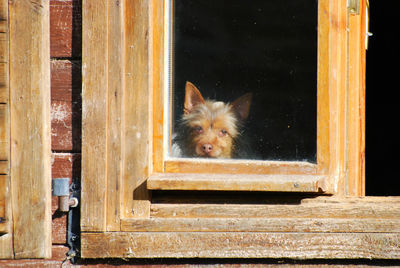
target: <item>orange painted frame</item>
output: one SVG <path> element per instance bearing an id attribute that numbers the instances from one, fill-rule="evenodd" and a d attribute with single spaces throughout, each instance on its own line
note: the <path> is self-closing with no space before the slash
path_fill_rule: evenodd
<path id="1" fill-rule="evenodd" d="M 165 173 L 201 173 L 238 174 L 254 174 L 283 175 L 294 176 L 299 175 L 322 176 L 323 179 L 318 181 L 318 188 L 326 193 L 339 193 L 357 195 L 364 195 L 363 177 L 364 169 L 363 165 L 364 145 L 362 129 L 356 130 L 355 125 L 363 125 L 365 118 L 363 111 L 364 104 L 362 98 L 354 101 L 354 95 L 363 96 L 365 88 L 362 80 L 365 75 L 362 67 L 365 62 L 365 55 L 362 48 L 358 45 L 362 39 L 364 10 L 357 16 L 348 15 L 346 0 L 337 1 L 320 0 L 318 7 L 318 66 L 317 129 L 317 164 L 312 164 L 305 162 L 253 161 L 230 160 L 226 161 L 200 161 L 189 159 L 175 159 L 166 157 L 166 150 L 164 144 L 166 121 L 164 115 L 165 99 L 165 60 L 165 50 L 166 30 L 165 19 L 166 13 L 164 3 L 153 1 L 150 13 L 150 27 L 152 35 L 150 40 L 151 62 L 151 74 L 153 101 L 153 172 L 158 175 Z M 157 189 L 157 179 L 150 177 L 148 183 L 149 189 Z M 358 68 L 353 68 L 349 74 L 349 64 L 354 59 L 357 63 Z M 347 30 L 349 26 L 357 30 L 350 35 Z M 358 147 L 348 146 L 349 141 L 358 143 Z M 352 106 L 361 107 L 356 115 Z M 349 85 L 353 86 L 350 91 Z"/>

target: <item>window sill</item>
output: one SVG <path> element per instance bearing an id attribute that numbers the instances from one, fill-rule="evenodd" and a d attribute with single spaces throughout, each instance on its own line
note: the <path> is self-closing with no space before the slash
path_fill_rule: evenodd
<path id="1" fill-rule="evenodd" d="M 147 188 L 150 190 L 195 190 L 230 191 L 268 191 L 291 192 L 303 192 L 320 193 L 325 191 L 325 184 L 326 176 L 312 175 L 263 175 L 253 174 L 249 175 L 237 174 L 193 174 L 171 173 L 165 173 L 161 174 L 155 174 L 148 178 L 147 183 Z"/>

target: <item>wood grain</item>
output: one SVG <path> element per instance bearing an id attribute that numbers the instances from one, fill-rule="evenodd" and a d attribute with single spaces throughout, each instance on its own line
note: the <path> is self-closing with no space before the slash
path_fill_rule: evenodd
<path id="1" fill-rule="evenodd" d="M 135 219 L 122 220 L 121 230 L 128 232 L 170 232 L 172 225 L 174 232 L 298 232 L 302 233 L 307 232 L 320 233 L 318 232 L 329 233 L 363 233 L 367 232 L 376 233 L 400 233 L 400 219 L 352 219 L 302 218 L 285 218 L 284 216 L 281 218 L 191 218 L 173 218 Z"/>
<path id="2" fill-rule="evenodd" d="M 360 3 L 360 14 L 349 15 L 348 21 L 349 35 L 349 82 L 348 86 L 349 96 L 349 116 L 348 120 L 349 128 L 349 143 L 348 154 L 349 161 L 348 195 L 361 196 L 365 195 L 365 124 L 366 120 L 365 107 L 365 100 L 366 54 L 365 41 L 366 35 L 366 7 L 366 1 L 361 0 Z"/>
<path id="3" fill-rule="evenodd" d="M 329 168 L 331 176 L 331 181 L 335 194 L 345 195 L 346 181 L 346 150 L 347 126 L 346 117 L 348 110 L 346 105 L 347 97 L 346 85 L 347 81 L 347 63 L 346 59 L 347 55 L 347 4 L 346 0 L 341 0 L 337 1 L 329 1 L 329 80 L 329 115 L 330 157 Z"/>
<path id="4" fill-rule="evenodd" d="M 0 104 L 0 161 L 5 161 L 9 160 L 10 149 L 9 122 L 9 108 L 8 104 Z"/>
<path id="5" fill-rule="evenodd" d="M 106 45 L 99 45 L 104 43 L 107 39 L 108 30 L 107 21 L 107 0 L 92 0 L 83 2 L 83 27 L 82 76 L 82 97 L 83 101 L 82 106 L 82 190 L 81 198 L 84 202 L 81 203 L 81 226 L 82 230 L 101 231 L 106 231 L 106 190 L 107 146 L 107 82 L 108 76 L 107 61 L 108 51 Z"/>
<path id="6" fill-rule="evenodd" d="M 4 175 L 0 175 L 0 218 L 4 218 L 2 219 L 4 220 L 6 216 L 5 211 L 6 207 L 7 195 L 9 191 L 8 190 L 8 176 Z M 2 231 L 0 227 L 0 234 L 3 231 L 4 233 L 4 231 L 3 229 Z"/>
<path id="7" fill-rule="evenodd" d="M 107 106 L 108 110 L 107 119 L 107 194 L 107 212 L 106 217 L 107 231 L 120 231 L 121 197 L 121 187 L 123 166 L 121 160 L 122 153 L 124 149 L 124 139 L 122 135 L 123 113 L 123 100 L 125 96 L 124 87 L 125 82 L 124 79 L 125 61 L 124 52 L 124 5 L 123 1 L 108 1 L 108 24 L 109 30 L 107 42 L 108 44 L 108 79 Z"/>
<path id="8" fill-rule="evenodd" d="M 262 175 L 228 174 L 192 174 L 170 173 L 164 173 L 162 174 L 153 174 L 147 181 L 147 188 L 153 190 L 198 190 L 239 191 L 270 191 L 293 192 L 323 192 L 323 188 L 321 187 L 325 178 L 321 176 L 311 175 Z"/>
<path id="9" fill-rule="evenodd" d="M 125 8 L 125 26 L 125 92 L 123 100 L 123 152 L 122 156 L 123 168 L 122 203 L 124 207 L 121 217 L 134 217 L 133 209 L 139 207 L 144 208 L 147 206 L 137 206 L 134 204 L 135 200 L 148 200 L 149 196 L 148 192 L 143 183 L 150 175 L 152 168 L 152 127 L 151 116 L 153 107 L 152 102 L 152 96 L 150 88 L 149 43 L 149 1 L 141 0 L 137 1 L 127 1 Z M 137 214 L 144 215 L 149 213 L 142 211 Z"/>
<path id="10" fill-rule="evenodd" d="M 9 99 L 9 66 L 7 62 L 0 62 L 0 103 L 8 103 Z M 0 46 L 1 51 L 2 51 L 3 59 L 8 61 L 8 57 L 7 59 L 3 58 L 6 57 L 7 52 L 8 48 L 8 42 L 7 40 L 1 41 L 0 39 L 0 44 L 2 44 L 2 46 Z M 0 38 L 5 38 L 6 33 L 0 33 Z M 5 49 L 7 46 L 7 50 Z"/>
<path id="11" fill-rule="evenodd" d="M 150 80 L 150 87 L 152 89 L 154 113 L 153 114 L 153 151 L 152 153 L 153 157 L 152 162 L 154 172 L 164 172 L 164 158 L 166 154 L 164 146 L 164 132 L 169 122 L 165 122 L 165 113 L 168 111 L 164 111 L 165 103 L 165 90 L 164 79 L 167 74 L 164 73 L 165 62 L 164 53 L 166 32 L 164 33 L 165 28 L 164 19 L 165 11 L 164 9 L 165 1 L 150 0 L 150 43 L 149 41 L 151 73 Z M 169 105 L 173 105 L 171 101 Z"/>
<path id="12" fill-rule="evenodd" d="M 306 259 L 340 259 L 349 258 L 353 259 L 364 258 L 393 259 L 400 258 L 400 234 L 364 233 L 298 233 L 220 232 L 213 233 L 195 232 L 176 232 L 144 233 L 140 232 L 134 233 L 112 232 L 108 233 L 82 233 L 82 258 L 110 257 L 129 258 L 250 258 L 283 258 Z"/>
<path id="13" fill-rule="evenodd" d="M 217 159 L 185 158 L 179 158 L 175 159 L 167 159 L 165 162 L 164 172 L 169 173 L 214 173 L 237 174 L 273 174 L 277 175 L 281 174 L 308 175 L 316 175 L 318 170 L 317 165 L 308 162 L 282 161 L 265 161 L 257 160 Z"/>
<path id="14" fill-rule="evenodd" d="M 291 218 L 340 218 L 387 219 L 400 219 L 400 206 L 397 204 L 392 206 L 385 204 L 340 204 L 342 203 L 334 204 L 328 203 L 324 205 L 320 203 L 311 203 L 303 205 L 224 205 L 202 204 L 153 204 L 151 207 L 151 217 L 154 218 L 278 218 L 282 217 Z"/>
<path id="15" fill-rule="evenodd" d="M 47 258 L 51 256 L 51 147 L 50 124 L 50 80 L 49 1 L 9 1 L 10 65 L 10 91 L 11 137 L 11 196 L 12 200 L 14 248 L 15 258 Z"/>
<path id="16" fill-rule="evenodd" d="M 8 5 L 8 1 L 2 0 L 0 2 L 0 104 L 0 175 L 0 216 L 2 220 L 0 224 L 0 258 L 12 258 L 14 253 L 13 250 L 12 223 L 10 178 L 9 174 L 10 168 L 10 124 L 9 101 L 10 96 L 9 79 L 9 34 Z"/>

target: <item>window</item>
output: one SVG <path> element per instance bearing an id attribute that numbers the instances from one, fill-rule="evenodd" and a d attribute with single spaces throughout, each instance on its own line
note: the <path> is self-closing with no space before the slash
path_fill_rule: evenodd
<path id="1" fill-rule="evenodd" d="M 186 81 L 190 81 L 198 87 L 205 97 L 231 103 L 240 96 L 250 92 L 253 96 L 249 115 L 244 121 L 244 127 L 239 128 L 241 134 L 235 141 L 238 148 L 235 158 L 250 159 L 316 162 L 317 54 L 317 31 L 318 5 L 317 1 L 299 1 L 293 2 L 271 1 L 253 1 L 250 5 L 239 1 L 231 1 L 228 5 L 222 1 L 174 1 L 169 22 L 171 30 L 171 61 L 170 74 L 172 82 L 173 132 L 179 132 L 179 121 L 182 114 Z"/>
<path id="2" fill-rule="evenodd" d="M 174 8 L 165 0 L 164 5 L 165 14 L 162 27 L 152 33 L 163 38 L 156 47 L 173 49 L 173 56 L 166 52 L 158 54 L 157 58 L 163 56 L 165 60 L 156 66 L 154 70 L 172 70 L 172 80 L 168 71 L 163 71 L 163 77 L 154 89 L 153 94 L 158 102 L 153 104 L 154 122 L 161 123 L 154 128 L 153 169 L 155 174 L 147 181 L 147 188 L 154 190 L 241 190 L 315 192 L 335 193 L 333 178 L 340 168 L 329 164 L 335 157 L 340 157 L 334 149 L 344 145 L 341 132 L 345 131 L 344 103 L 336 101 L 346 98 L 340 84 L 334 84 L 342 79 L 334 80 L 333 71 L 335 66 L 339 69 L 342 59 L 328 54 L 341 49 L 340 34 L 329 30 L 328 16 L 320 10 L 328 9 L 329 1 L 319 1 L 319 3 L 299 2 L 289 6 L 273 2 L 258 2 L 246 8 L 241 6 L 240 2 L 233 2 L 228 8 L 205 2 L 187 1 L 174 1 Z M 265 81 L 260 85 L 253 82 L 254 93 L 253 109 L 248 128 L 254 128 L 254 134 L 251 138 L 260 160 L 237 160 L 174 158 L 168 156 L 169 138 L 171 131 L 168 127 L 171 121 L 178 121 L 183 109 L 184 85 L 187 80 L 202 81 L 205 85 L 221 91 L 225 86 L 229 92 L 246 93 L 242 90 L 256 79 Z M 255 54 L 247 53 L 241 49 L 248 41 L 245 37 L 262 44 L 248 47 Z M 300 117 L 301 109 L 291 111 L 295 105 L 292 100 L 301 100 L 299 105 L 303 107 L 306 116 Z M 271 134 L 265 134 L 268 130 L 263 125 L 268 124 L 267 120 L 277 122 Z M 297 4 L 308 10 L 303 16 L 297 16 Z M 214 180 L 207 180 L 207 175 L 193 177 L 192 173 L 218 174 L 211 176 Z M 287 16 L 286 20 L 274 19 L 269 12 Z M 260 54 L 264 56 L 257 66 L 249 66 Z M 272 98 L 272 103 L 282 102 L 278 105 L 270 104 L 266 110 L 263 102 Z M 234 93 L 222 92 L 218 94 L 228 99 Z M 295 127 L 294 121 L 296 116 L 304 121 Z M 305 72 L 297 76 L 293 73 L 300 69 Z M 233 41 L 238 43 L 223 49 L 228 43 Z M 264 91 L 264 83 L 273 88 Z M 272 150 L 270 146 L 284 148 L 281 150 Z M 195 65 L 201 59 L 200 66 L 191 67 L 186 65 Z M 202 19 L 207 12 L 212 14 L 206 19 Z M 210 85 L 216 81 L 224 86 Z M 238 63 L 228 63 L 234 57 Z M 303 148 L 300 154 L 298 148 L 303 142 Z M 217 68 L 226 69 L 226 65 L 230 66 L 228 70 L 222 71 Z M 209 28 L 221 28 L 220 32 Z M 208 95 L 219 95 L 211 91 Z M 295 61 L 302 61 L 302 67 Z M 279 70 L 272 70 L 270 64 Z M 221 16 L 222 10 L 228 15 Z M 267 43 L 276 42 L 268 47 Z M 241 79 L 232 80 L 241 75 Z M 232 185 L 240 185 L 237 189 Z M 235 56 L 234 53 L 243 53 Z M 207 69 L 203 65 L 209 65 Z"/>
<path id="3" fill-rule="evenodd" d="M 387 206 L 388 202 L 398 202 L 396 198 L 383 200 L 355 198 L 363 194 L 363 131 L 359 124 L 363 122 L 363 113 L 353 107 L 361 107 L 364 48 L 359 45 L 363 39 L 364 11 L 359 14 L 349 14 L 345 1 L 319 0 L 318 5 L 318 25 L 316 135 L 316 162 L 290 161 L 185 159 L 167 157 L 170 131 L 168 113 L 170 102 L 166 84 L 168 80 L 166 54 L 168 26 L 165 19 L 168 14 L 169 1 L 124 1 L 112 2 L 95 0 L 83 2 L 83 109 L 82 166 L 82 254 L 83 258 L 108 257 L 138 258 L 143 257 L 174 257 L 321 258 L 395 258 L 398 254 L 399 231 L 396 217 L 398 210 Z M 322 193 L 336 197 L 306 198 Z M 389 219 L 388 225 L 383 225 L 376 217 Z M 371 249 L 371 239 L 380 245 Z M 340 198 L 348 194 L 353 198 Z"/>

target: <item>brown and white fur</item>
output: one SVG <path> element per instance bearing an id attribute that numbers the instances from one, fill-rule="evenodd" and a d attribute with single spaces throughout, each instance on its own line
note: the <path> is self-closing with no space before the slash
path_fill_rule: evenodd
<path id="1" fill-rule="evenodd" d="M 193 157 L 228 158 L 234 157 L 236 148 L 236 141 L 240 135 L 240 127 L 244 120 L 248 117 L 251 102 L 252 94 L 248 93 L 240 97 L 231 103 L 226 103 L 219 101 L 209 100 L 205 100 L 199 90 L 190 82 L 186 82 L 184 108 L 181 124 L 178 128 L 178 131 L 174 139 L 172 147 L 172 152 L 173 156 Z"/>

